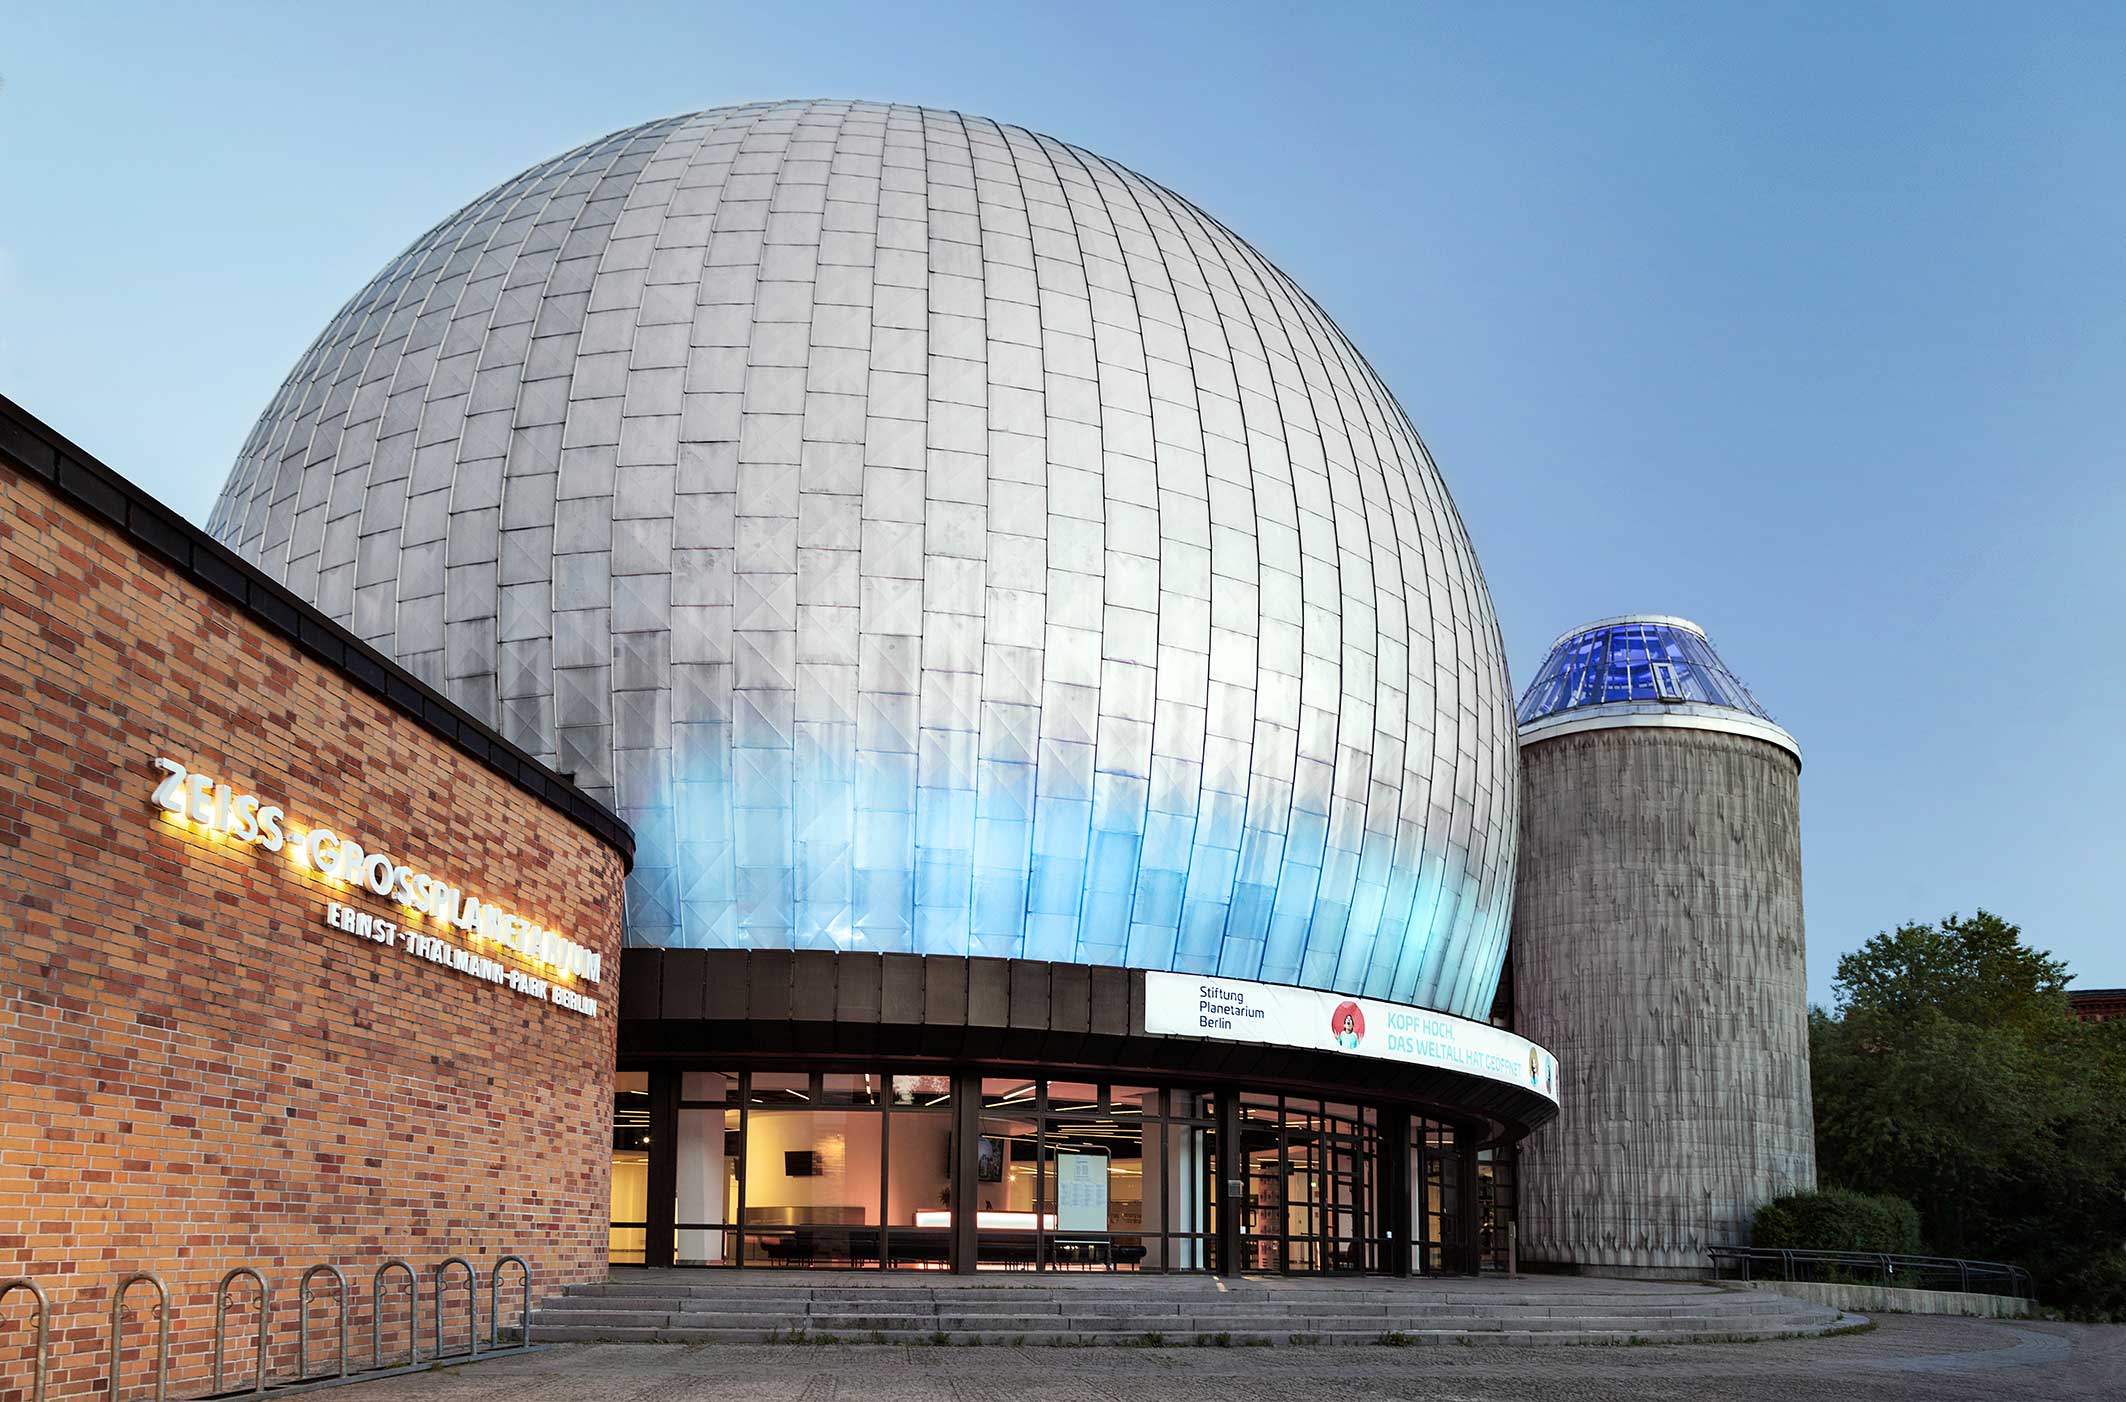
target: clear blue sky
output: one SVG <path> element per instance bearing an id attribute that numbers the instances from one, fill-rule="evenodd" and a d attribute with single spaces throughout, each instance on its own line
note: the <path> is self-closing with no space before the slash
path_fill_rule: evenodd
<path id="1" fill-rule="evenodd" d="M 0 0 L 0 388 L 199 520 L 251 422 L 314 333 L 397 249 L 477 192 L 557 150 L 652 116 L 748 100 L 819 95 L 905 100 L 978 112 L 1092 147 L 1186 193 L 1274 257 L 1339 320 L 1401 398 L 1442 464 L 1486 568 L 1521 687 L 1554 633 L 1597 616 L 1647 609 L 1697 618 L 1801 745 L 1811 992 L 1826 998 L 1836 956 L 1885 926 L 1986 905 L 2071 961 L 2084 985 L 2126 985 L 2126 642 L 2126 8 L 2115 5 L 1309 7 L 511 4 L 118 6 Z"/>

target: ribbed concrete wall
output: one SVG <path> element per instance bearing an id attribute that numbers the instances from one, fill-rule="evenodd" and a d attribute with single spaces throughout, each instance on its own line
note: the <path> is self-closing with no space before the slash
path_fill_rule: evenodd
<path id="1" fill-rule="evenodd" d="M 1523 1143 L 1520 1236 L 1525 1258 L 1610 1270 L 1703 1271 L 1708 1247 L 1747 1243 L 1750 1216 L 1766 1199 L 1816 1183 L 1807 1035 L 1796 759 L 1777 746 L 1752 738 L 1688 729 L 1613 728 L 1547 739 L 1523 749 L 1522 846 L 1512 933 L 1517 1030 L 1559 1055 L 1561 1115 Z"/>

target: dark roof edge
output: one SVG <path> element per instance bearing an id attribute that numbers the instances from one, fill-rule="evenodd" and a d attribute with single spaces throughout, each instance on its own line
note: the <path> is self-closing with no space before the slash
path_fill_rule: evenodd
<path id="1" fill-rule="evenodd" d="M 239 607 L 257 623 L 525 791 L 568 817 L 617 850 L 631 871 L 636 847 L 633 831 L 617 814 L 255 567 L 7 397 L 0 394 L 0 460 L 44 482 L 57 496 L 107 523 L 170 563 L 193 584 Z"/>

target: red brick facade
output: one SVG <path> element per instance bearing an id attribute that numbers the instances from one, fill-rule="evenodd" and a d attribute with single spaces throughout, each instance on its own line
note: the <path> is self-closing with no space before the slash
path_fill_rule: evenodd
<path id="1" fill-rule="evenodd" d="M 2086 1022 L 2104 1022 L 2116 1019 L 2126 1019 L 2126 989 L 2092 989 L 2088 990 L 2068 990 L 2069 1009 L 2074 1015 Z"/>
<path id="2" fill-rule="evenodd" d="M 33 1276 L 54 1299 L 53 1398 L 97 1392 L 107 1358 L 111 1286 L 129 1269 L 160 1271 L 173 1290 L 173 1397 L 205 1391 L 216 1281 L 230 1266 L 256 1265 L 274 1289 L 276 1373 L 292 1370 L 298 1275 L 316 1262 L 337 1263 L 354 1283 L 353 1362 L 367 1363 L 370 1271 L 396 1255 L 421 1268 L 424 1346 L 432 1336 L 435 1262 L 461 1254 L 481 1270 L 480 1329 L 488 1329 L 487 1270 L 507 1250 L 531 1260 L 537 1292 L 605 1275 L 611 1095 L 624 859 L 599 838 L 50 488 L 0 463 L 0 1277 Z M 292 843 L 277 853 L 179 821 L 151 804 L 161 755 L 285 808 L 291 828 L 322 825 L 364 839 L 601 954 L 603 981 L 568 984 L 599 1001 L 595 1018 L 326 924 L 334 900 L 529 972 L 521 957 L 302 866 Z M 26 1383 L 27 1298 L 18 1292 L 0 1313 L 0 1399 Z M 248 1382 L 253 1311 L 248 1297 L 231 1320 L 231 1369 Z M 312 1366 L 336 1351 L 329 1305 L 312 1306 Z M 152 1338 L 151 1311 L 139 1308 L 128 1322 L 129 1346 Z M 453 1344 L 464 1334 L 461 1287 L 449 1317 Z"/>

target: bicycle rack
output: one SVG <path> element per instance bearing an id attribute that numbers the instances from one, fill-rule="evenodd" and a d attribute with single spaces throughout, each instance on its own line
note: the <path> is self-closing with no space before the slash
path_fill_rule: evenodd
<path id="1" fill-rule="evenodd" d="M 226 1314 L 229 1301 L 229 1288 L 237 1279 L 248 1277 L 257 1285 L 259 1293 L 259 1317 L 256 1339 L 255 1374 L 251 1393 L 262 1393 L 266 1386 L 267 1352 L 271 1313 L 271 1289 L 259 1271 L 247 1266 L 238 1266 L 225 1273 L 217 1285 L 214 1334 L 213 1391 L 217 1394 L 236 1389 L 225 1389 L 223 1383 Z"/>
<path id="2" fill-rule="evenodd" d="M 121 1327 L 126 1295 L 133 1285 L 146 1282 L 157 1290 L 159 1320 L 154 1402 L 166 1402 L 171 1319 L 168 1288 L 159 1275 L 151 1272 L 132 1272 L 119 1282 L 112 1296 L 110 1363 L 106 1382 L 108 1396 L 119 1397 L 121 1382 Z"/>
<path id="3" fill-rule="evenodd" d="M 31 1295 L 35 1305 L 36 1338 L 34 1371 L 30 1402 L 44 1402 L 48 1372 L 50 1332 L 50 1301 L 44 1290 L 27 1276 L 0 1281 L 0 1303 L 4 1303 L 7 1296 L 18 1289 L 26 1289 Z M 527 1266 L 527 1301 L 528 1297 L 528 1270 Z"/>
<path id="4" fill-rule="evenodd" d="M 519 1339 L 515 1347 L 528 1346 L 531 1340 L 531 1273 L 527 1260 L 515 1254 L 506 1254 L 498 1259 L 490 1271 L 490 1352 L 500 1350 L 500 1298 L 501 1278 L 504 1267 L 511 1263 L 518 1265 L 522 1271 L 523 1307 Z"/>
<path id="5" fill-rule="evenodd" d="M 349 1307 L 348 1284 L 344 1273 L 337 1267 L 328 1263 L 313 1266 L 304 1272 L 299 1283 L 298 1326 L 298 1366 L 296 1382 L 311 1381 L 308 1357 L 308 1307 L 314 1297 L 311 1282 L 320 1275 L 329 1275 L 335 1280 L 338 1310 L 338 1335 L 337 1376 L 343 1378 L 349 1376 L 348 1341 Z"/>
<path id="6" fill-rule="evenodd" d="M 436 1280 L 434 1326 L 434 1359 L 444 1359 L 444 1297 L 448 1269 L 454 1265 L 464 1268 L 467 1288 L 468 1332 L 468 1348 L 464 1356 L 476 1357 L 479 1351 L 477 1328 L 477 1272 L 470 1262 L 460 1256 L 449 1256 L 434 1266 Z"/>
<path id="7" fill-rule="evenodd" d="M 241 1264 L 223 1274 L 215 1293 L 212 1383 L 214 1396 L 258 1395 L 290 1386 L 420 1366 L 420 1274 L 406 1259 L 393 1257 L 379 1264 L 372 1276 L 371 1366 L 353 1369 L 348 1350 L 353 1291 L 343 1269 L 329 1263 L 312 1266 L 299 1277 L 297 1369 L 294 1378 L 269 1379 L 273 1297 L 271 1285 L 257 1268 Z M 509 1252 L 496 1259 L 489 1278 L 489 1336 L 484 1350 L 478 1333 L 478 1269 L 465 1257 L 452 1255 L 435 1264 L 434 1359 L 476 1359 L 485 1354 L 511 1353 L 531 1347 L 533 1302 L 531 1265 L 523 1256 Z M 124 1329 L 129 1298 L 135 1286 L 147 1285 L 155 1291 L 156 1326 L 153 1395 L 155 1402 L 167 1402 L 173 1311 L 168 1283 L 156 1272 L 136 1271 L 121 1277 L 110 1295 L 110 1340 L 104 1393 L 115 1400 L 123 1395 Z M 227 1388 L 227 1328 L 232 1286 L 246 1277 L 257 1287 L 259 1316 L 255 1341 L 254 1374 L 248 1387 Z M 0 1306 L 17 1290 L 27 1290 L 34 1300 L 34 1374 L 26 1402 L 46 1402 L 49 1377 L 52 1303 L 44 1288 L 29 1277 L 0 1278 Z M 309 1354 L 309 1305 L 320 1296 L 315 1284 L 324 1276 L 332 1278 L 337 1300 L 338 1357 L 332 1367 L 312 1375 Z M 395 1270 L 407 1279 L 409 1347 L 406 1359 L 387 1363 L 383 1356 L 383 1328 L 389 1278 Z M 456 1270 L 462 1270 L 466 1292 L 467 1347 L 444 1354 L 445 1300 Z M 522 1304 L 517 1341 L 504 1345 L 501 1304 L 504 1272 L 513 1264 L 519 1269 Z"/>
<path id="8" fill-rule="evenodd" d="M 418 1277 L 413 1267 L 402 1258 L 391 1258 L 382 1263 L 374 1274 L 372 1284 L 373 1311 L 372 1316 L 372 1368 L 385 1368 L 381 1353 L 383 1306 L 383 1284 L 386 1274 L 394 1269 L 403 1270 L 409 1283 L 410 1310 L 409 1321 L 409 1366 L 418 1362 L 418 1336 L 419 1294 Z"/>

